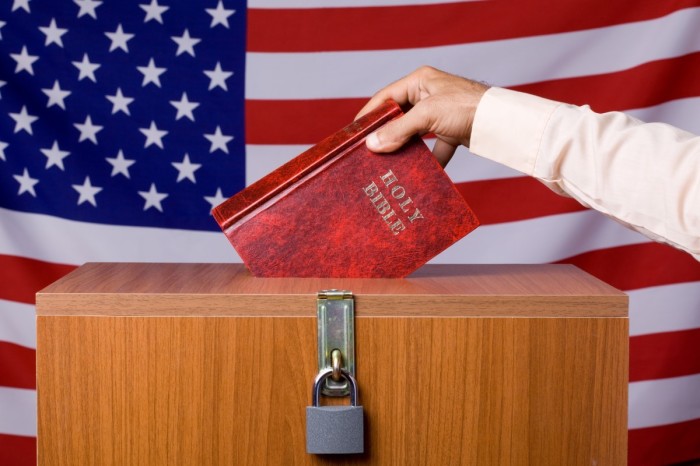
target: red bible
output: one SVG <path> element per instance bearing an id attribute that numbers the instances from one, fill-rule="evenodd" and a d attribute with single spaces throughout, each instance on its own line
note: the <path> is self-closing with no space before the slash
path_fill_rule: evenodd
<path id="1" fill-rule="evenodd" d="M 395 153 L 378 155 L 365 148 L 365 137 L 385 123 L 403 114 L 396 103 L 389 102 L 342 129 L 214 208 L 212 214 L 244 262 L 256 277 L 369 277 L 384 278 L 405 277 L 478 226 L 477 218 L 422 140 L 416 137 Z"/>

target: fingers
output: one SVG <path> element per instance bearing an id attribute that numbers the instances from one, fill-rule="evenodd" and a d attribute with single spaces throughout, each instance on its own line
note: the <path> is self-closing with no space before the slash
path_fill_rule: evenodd
<path id="1" fill-rule="evenodd" d="M 364 106 L 357 114 L 353 120 L 356 120 L 378 107 L 382 103 L 389 99 L 391 97 L 383 97 L 386 93 L 387 89 L 385 88 L 373 96 Z"/>
<path id="2" fill-rule="evenodd" d="M 410 139 L 413 135 L 425 132 L 430 129 L 430 125 L 426 118 L 425 113 L 421 111 L 421 106 L 418 105 L 410 110 L 404 115 L 387 123 L 381 128 L 368 136 L 366 142 L 367 147 L 372 151 L 382 153 L 391 152 L 397 150 Z"/>
<path id="3" fill-rule="evenodd" d="M 367 147 L 372 151 L 381 153 L 392 152 L 399 149 L 402 146 L 415 134 L 422 134 L 428 131 L 430 122 L 426 118 L 421 112 L 420 106 L 417 106 L 402 117 L 391 121 L 378 130 L 368 136 L 366 142 Z M 447 165 L 453 156 L 457 148 L 457 144 L 453 144 L 438 137 L 433 148 L 433 154 L 443 168 Z"/>
<path id="4" fill-rule="evenodd" d="M 448 142 L 438 138 L 435 143 L 433 150 L 433 154 L 443 168 L 447 165 L 453 156 L 458 146 L 448 143 Z"/>
<path id="5" fill-rule="evenodd" d="M 377 107 L 382 103 L 390 99 L 394 100 L 400 105 L 411 103 L 415 104 L 416 102 L 412 100 L 411 96 L 416 94 L 418 84 L 417 71 L 410 74 L 390 84 L 376 93 L 365 105 L 358 113 L 355 118 L 356 120 Z"/>
<path id="6" fill-rule="evenodd" d="M 365 105 L 358 113 L 355 117 L 356 120 L 378 107 L 381 104 L 390 99 L 396 101 L 399 105 L 403 105 L 408 102 L 407 91 L 402 82 L 399 81 L 377 92 Z"/>

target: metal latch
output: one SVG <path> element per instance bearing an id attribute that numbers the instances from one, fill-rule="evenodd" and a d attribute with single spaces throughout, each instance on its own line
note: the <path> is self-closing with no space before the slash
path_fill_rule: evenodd
<path id="1" fill-rule="evenodd" d="M 328 377 L 321 389 L 322 393 L 327 396 L 347 396 L 351 391 L 347 380 L 340 376 L 342 368 L 355 377 L 354 332 L 354 299 L 351 291 L 335 290 L 324 290 L 317 293 L 318 343 L 318 358 L 319 372 L 331 369 L 339 377 Z"/>

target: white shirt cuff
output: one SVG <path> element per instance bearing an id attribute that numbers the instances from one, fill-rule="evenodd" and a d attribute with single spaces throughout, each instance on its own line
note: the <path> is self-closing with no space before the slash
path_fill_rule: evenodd
<path id="1" fill-rule="evenodd" d="M 553 111 L 562 103 L 506 89 L 494 87 L 489 89 L 483 96 L 477 108 L 473 124 L 470 145 L 471 152 L 502 164 L 529 175 L 533 174 L 543 134 Z"/>

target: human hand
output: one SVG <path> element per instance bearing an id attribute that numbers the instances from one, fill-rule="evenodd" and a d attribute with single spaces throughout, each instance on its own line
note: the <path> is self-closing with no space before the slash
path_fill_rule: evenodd
<path id="1" fill-rule="evenodd" d="M 482 96 L 489 87 L 485 84 L 459 77 L 424 65 L 412 73 L 377 92 L 356 116 L 356 120 L 388 99 L 393 99 L 402 107 L 410 103 L 411 108 L 401 117 L 386 124 L 380 129 L 368 136 L 366 144 L 371 151 L 383 153 L 397 150 L 415 134 L 433 133 L 438 137 L 432 152 L 443 167 L 449 162 L 459 144 L 469 146 L 475 111 Z"/>

